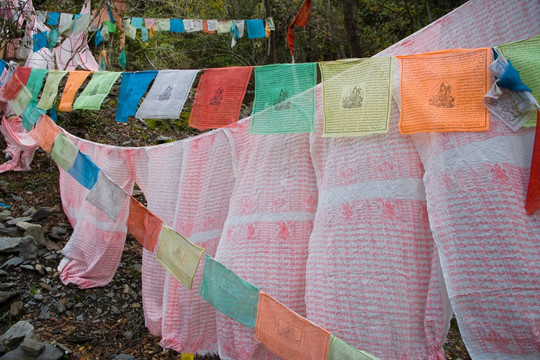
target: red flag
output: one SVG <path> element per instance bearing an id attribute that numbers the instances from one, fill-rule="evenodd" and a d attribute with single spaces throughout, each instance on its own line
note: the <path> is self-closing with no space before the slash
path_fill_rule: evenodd
<path id="1" fill-rule="evenodd" d="M 534 145 L 530 173 L 530 177 L 525 208 L 528 214 L 531 215 L 540 208 L 540 137 L 538 127 L 540 124 L 540 110 L 537 113 L 537 125 Z"/>
<path id="2" fill-rule="evenodd" d="M 294 26 L 295 24 L 301 27 L 306 26 L 309 20 L 312 6 L 312 0 L 305 0 L 303 5 L 291 23 L 288 28 L 287 40 L 290 51 L 294 57 Z"/>

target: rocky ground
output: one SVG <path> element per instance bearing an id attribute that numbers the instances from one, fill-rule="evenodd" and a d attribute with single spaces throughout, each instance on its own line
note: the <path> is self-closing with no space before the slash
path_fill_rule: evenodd
<path id="1" fill-rule="evenodd" d="M 160 339 L 151 335 L 145 327 L 141 299 L 141 247 L 132 237 L 128 236 L 118 271 L 110 284 L 102 288 L 82 290 L 72 285 L 65 286 L 60 282 L 57 267 L 62 256 L 61 249 L 69 239 L 72 229 L 62 211 L 58 188 L 58 170 L 48 155 L 38 149 L 30 172 L 12 172 L 0 174 L 0 203 L 6 204 L 10 208 L 0 206 L 0 335 L 0 359 L 179 359 L 181 354 L 168 350 L 163 350 L 159 344 Z M 75 135 L 94 141 L 118 145 L 141 146 L 185 137 L 196 133 L 188 130 L 180 131 L 163 124 L 150 128 L 136 120 L 132 120 L 127 124 L 115 124 L 111 113 L 109 118 L 99 120 L 91 119 L 84 125 L 68 116 L 60 119 L 59 124 Z M 448 359 L 470 359 L 454 321 L 445 348 Z M 0 138 L 0 150 L 6 146 Z"/>

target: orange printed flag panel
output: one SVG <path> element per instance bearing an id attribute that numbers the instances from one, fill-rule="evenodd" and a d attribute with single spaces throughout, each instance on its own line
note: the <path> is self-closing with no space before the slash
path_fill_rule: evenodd
<path id="1" fill-rule="evenodd" d="M 252 71 L 252 67 L 229 67 L 205 70 L 199 81 L 193 107 L 189 119 L 189 126 L 202 130 L 222 127 L 238 121 L 240 109 Z"/>
<path id="2" fill-rule="evenodd" d="M 401 134 L 408 134 L 420 132 L 484 131 L 489 130 L 489 119 L 487 110 L 482 103 L 482 99 L 489 89 L 490 83 L 490 75 L 488 69 L 491 59 L 490 48 L 468 50 L 464 49 L 446 50 L 422 54 L 398 57 L 400 72 L 401 104 L 401 113 L 399 125 Z"/>
<path id="3" fill-rule="evenodd" d="M 59 110 L 65 112 L 72 111 L 72 107 L 73 101 L 78 90 L 82 85 L 88 76 L 92 71 L 77 70 L 69 71 L 69 75 L 65 85 L 61 100 L 59 107 Z"/>
<path id="4" fill-rule="evenodd" d="M 130 195 L 129 214 L 127 222 L 128 232 L 146 249 L 153 252 L 157 243 L 162 225 L 162 221 L 134 198 Z"/>
<path id="5" fill-rule="evenodd" d="M 53 121 L 50 117 L 45 114 L 41 116 L 36 125 L 29 133 L 30 135 L 42 149 L 48 153 L 51 153 L 53 145 L 57 136 L 60 131 L 57 125 Z"/>
<path id="6" fill-rule="evenodd" d="M 330 333 L 324 329 L 315 325 L 286 307 L 264 292 L 260 292 L 256 325 L 255 326 L 256 332 L 255 339 L 263 344 L 280 356 L 286 359 L 314 359 L 327 360 L 329 347 Z"/>

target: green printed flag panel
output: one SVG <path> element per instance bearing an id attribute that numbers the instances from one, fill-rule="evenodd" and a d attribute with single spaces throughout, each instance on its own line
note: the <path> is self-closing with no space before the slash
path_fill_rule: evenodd
<path id="1" fill-rule="evenodd" d="M 323 136 L 356 136 L 388 132 L 388 127 L 391 109 L 393 68 L 394 68 L 394 58 L 390 57 L 376 58 L 343 60 L 326 63 L 319 63 L 322 77 L 322 98 L 324 122 Z"/>
<path id="2" fill-rule="evenodd" d="M 29 104 L 32 98 L 32 95 L 28 89 L 27 89 L 24 85 L 14 99 L 9 101 L 9 104 L 16 115 L 21 116 Z"/>
<path id="3" fill-rule="evenodd" d="M 66 171 L 69 171 L 73 166 L 76 157 L 78 152 L 78 149 L 68 137 L 61 133 L 55 139 L 51 154 L 52 159 L 56 162 L 58 166 L 59 166 Z"/>
<path id="4" fill-rule="evenodd" d="M 255 96 L 249 132 L 250 134 L 301 133 L 314 131 L 314 124 L 316 105 L 316 95 L 317 67 L 316 63 L 306 63 L 304 64 L 281 64 L 259 67 L 255 67 Z"/>
<path id="5" fill-rule="evenodd" d="M 160 235 L 158 249 L 156 259 L 167 271 L 181 283 L 189 289 L 191 289 L 194 276 L 195 276 L 200 260 L 205 249 L 194 244 L 178 233 L 169 227 L 163 224 Z"/>
<path id="6" fill-rule="evenodd" d="M 45 114 L 45 111 L 37 107 L 37 101 L 31 100 L 26 108 L 23 113 L 22 120 L 23 127 L 29 132 L 37 122 L 42 115 Z"/>
<path id="7" fill-rule="evenodd" d="M 57 96 L 59 84 L 62 79 L 68 72 L 59 70 L 50 70 L 48 73 L 44 88 L 40 99 L 38 105 L 41 109 L 48 110 L 52 108 L 56 97 Z"/>
<path id="8" fill-rule="evenodd" d="M 35 100 L 37 103 L 39 93 L 43 85 L 45 77 L 49 70 L 45 69 L 36 68 L 32 68 L 31 73 L 28 79 L 26 86 L 32 95 L 32 100 Z"/>
<path id="9" fill-rule="evenodd" d="M 349 345 L 342 340 L 338 338 L 331 334 L 330 337 L 330 344 L 328 356 L 328 360 L 379 360 L 378 358 L 366 352 L 357 349 Z"/>
<path id="10" fill-rule="evenodd" d="M 73 108 L 74 109 L 99 110 L 102 103 L 121 74 L 121 72 L 95 72 L 93 75 L 91 80 L 75 102 Z"/>
<path id="11" fill-rule="evenodd" d="M 247 282 L 220 263 L 216 261 L 206 253 L 202 283 L 200 289 L 200 295 L 213 306 L 234 320 L 251 328 L 255 326 L 259 296 L 259 290 Z"/>
<path id="12" fill-rule="evenodd" d="M 529 39 L 515 42 L 499 46 L 498 48 L 519 72 L 521 78 L 524 84 L 532 90 L 532 94 L 539 103 L 540 101 L 540 35 Z M 523 126 L 528 127 L 536 126 L 536 117 L 534 117 Z"/>

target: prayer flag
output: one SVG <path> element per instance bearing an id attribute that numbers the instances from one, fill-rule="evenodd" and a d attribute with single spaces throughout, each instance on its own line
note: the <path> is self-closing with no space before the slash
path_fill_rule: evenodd
<path id="1" fill-rule="evenodd" d="M 170 19 L 170 32 L 181 33 L 182 33 L 185 31 L 184 24 L 182 20 L 183 19 Z"/>
<path id="2" fill-rule="evenodd" d="M 69 171 L 73 166 L 76 157 L 78 153 L 78 149 L 68 137 L 62 133 L 59 133 L 55 140 L 51 153 L 51 157 L 57 164 L 59 166 L 66 171 Z"/>
<path id="3" fill-rule="evenodd" d="M 525 209 L 529 215 L 533 215 L 540 207 L 540 137 L 538 129 L 537 125 L 536 130 L 531 164 L 529 181 L 526 202 Z M 540 111 L 537 111 L 537 120 L 540 121 Z"/>
<path id="4" fill-rule="evenodd" d="M 149 251 L 153 252 L 158 241 L 159 235 L 162 228 L 162 221 L 134 198 L 130 195 L 129 214 L 127 222 L 128 231 L 143 247 Z"/>
<path id="5" fill-rule="evenodd" d="M 150 118 L 157 119 L 178 119 L 181 111 L 197 74 L 199 70 L 160 70 L 150 90 L 138 110 L 135 116 L 140 119 Z"/>
<path id="6" fill-rule="evenodd" d="M 74 70 L 69 72 L 69 75 L 65 85 L 59 107 L 59 110 L 65 112 L 72 111 L 72 104 L 76 94 L 78 90 L 82 85 L 88 76 L 92 72 L 90 71 Z"/>
<path id="7" fill-rule="evenodd" d="M 95 72 L 93 75 L 91 80 L 81 94 L 74 102 L 73 109 L 99 110 L 102 103 L 121 74 L 121 72 Z"/>
<path id="8" fill-rule="evenodd" d="M 61 29 L 66 27 L 66 25 L 70 25 L 73 21 L 73 14 L 67 13 L 61 13 L 60 16 L 59 21 L 58 28 L 61 32 Z"/>
<path id="9" fill-rule="evenodd" d="M 184 24 L 185 32 L 195 32 L 202 31 L 203 29 L 203 22 L 202 20 L 198 20 L 186 19 L 187 20 L 183 20 Z"/>
<path id="10" fill-rule="evenodd" d="M 274 21 L 272 17 L 268 17 L 266 20 L 266 24 L 269 30 L 274 31 L 275 31 L 275 26 Z"/>
<path id="11" fill-rule="evenodd" d="M 24 86 L 24 85 L 15 72 L 9 79 L 5 85 L 4 84 L 3 95 L 4 99 L 8 100 L 13 100 L 21 90 Z"/>
<path id="12" fill-rule="evenodd" d="M 209 33 L 212 34 L 217 32 L 214 30 L 209 30 L 209 25 L 207 20 L 203 20 L 203 29 L 202 31 L 206 33 Z M 217 25 L 216 26 L 217 28 Z"/>
<path id="13" fill-rule="evenodd" d="M 142 27 L 141 30 L 141 38 L 143 42 L 148 42 L 149 40 L 149 31 L 147 27 Z"/>
<path id="14" fill-rule="evenodd" d="M 288 44 L 290 52 L 294 57 L 294 25 L 302 27 L 306 26 L 309 20 L 311 11 L 312 4 L 312 0 L 306 0 L 302 6 L 291 23 L 288 28 L 287 39 Z"/>
<path id="15" fill-rule="evenodd" d="M 287 359 L 327 359 L 329 346 L 330 334 L 324 329 L 313 324 L 304 318 L 294 312 L 264 292 L 259 292 L 259 300 L 257 318 L 255 329 L 256 330 L 255 339 L 263 344 L 280 356 Z"/>
<path id="16" fill-rule="evenodd" d="M 255 96 L 249 133 L 254 134 L 297 133 L 314 131 L 314 124 L 316 105 L 317 63 L 306 63 L 304 64 L 280 64 L 264 66 L 255 68 Z"/>
<path id="17" fill-rule="evenodd" d="M 189 126 L 202 130 L 222 127 L 238 121 L 240 109 L 252 71 L 252 67 L 228 67 L 205 70 L 199 81 L 192 110 L 189 119 Z"/>
<path id="18" fill-rule="evenodd" d="M 60 15 L 60 13 L 56 12 L 49 12 L 48 15 L 48 19 L 46 25 L 57 26 L 58 26 Z"/>
<path id="19" fill-rule="evenodd" d="M 194 275 L 195 276 L 200 260 L 205 249 L 193 243 L 169 227 L 163 224 L 161 231 L 156 259 L 166 270 L 182 284 L 191 290 Z"/>
<path id="20" fill-rule="evenodd" d="M 136 31 L 137 29 L 128 22 L 125 22 L 124 27 L 123 25 L 124 31 L 126 36 L 132 39 L 135 39 L 136 37 Z"/>
<path id="21" fill-rule="evenodd" d="M 502 45 L 498 47 L 498 48 L 507 59 L 511 61 L 516 70 L 518 71 L 523 82 L 532 91 L 532 95 L 540 102 L 540 78 L 538 75 L 538 70 L 540 66 L 540 35 L 539 35 L 532 38 Z M 535 126 L 537 120 L 533 118 L 523 126 L 528 127 Z"/>
<path id="22" fill-rule="evenodd" d="M 15 73 L 23 85 L 26 85 L 28 81 L 29 77 L 31 73 L 32 69 L 31 67 L 24 67 L 20 66 L 16 68 Z"/>
<path id="23" fill-rule="evenodd" d="M 214 33 L 217 31 L 218 27 L 218 21 L 216 20 L 207 20 L 206 23 L 207 31 L 210 33 Z M 204 28 L 204 23 L 203 26 Z"/>
<path id="24" fill-rule="evenodd" d="M 47 47 L 48 43 L 47 34 L 47 32 L 41 32 L 33 35 L 33 52 L 37 52 L 38 51 L 42 48 Z"/>
<path id="25" fill-rule="evenodd" d="M 100 171 L 99 167 L 85 154 L 78 150 L 75 160 L 72 167 L 68 172 L 71 176 L 87 189 L 91 190 L 95 185 L 97 181 L 98 175 Z"/>
<path id="26" fill-rule="evenodd" d="M 59 84 L 61 79 L 69 72 L 60 70 L 50 70 L 48 73 L 47 79 L 40 99 L 38 103 L 39 107 L 45 110 L 48 110 L 53 107 L 54 102 L 57 95 L 58 91 Z"/>
<path id="27" fill-rule="evenodd" d="M 231 20 L 219 20 L 217 26 L 217 33 L 220 34 L 225 33 L 229 33 L 231 32 L 232 22 Z"/>
<path id="28" fill-rule="evenodd" d="M 73 33 L 76 35 L 87 31 L 91 21 L 91 16 L 90 12 L 85 14 L 79 15 L 80 16 L 75 15 L 74 26 Z"/>
<path id="29" fill-rule="evenodd" d="M 135 18 L 131 18 L 131 25 L 137 29 L 138 29 L 142 28 L 143 22 L 143 18 L 139 17 L 133 17 Z"/>
<path id="30" fill-rule="evenodd" d="M 33 127 L 37 122 L 41 116 L 45 113 L 45 111 L 37 107 L 37 101 L 31 100 L 26 108 L 23 113 L 22 120 L 22 125 L 27 131 L 31 131 Z"/>
<path id="31" fill-rule="evenodd" d="M 30 132 L 30 135 L 42 149 L 48 153 L 52 152 L 51 151 L 56 137 L 60 131 L 59 129 L 48 115 L 41 116 L 36 125 Z"/>
<path id="32" fill-rule="evenodd" d="M 48 110 L 48 114 L 51 119 L 56 123 L 58 121 L 56 109 L 54 106 L 52 108 Z"/>
<path id="33" fill-rule="evenodd" d="M 154 25 L 149 25 L 148 30 L 149 34 L 149 38 L 153 38 L 155 35 L 155 29 Z"/>
<path id="34" fill-rule="evenodd" d="M 46 23 L 47 19 L 48 13 L 47 11 L 36 11 L 36 15 L 38 22 L 42 23 Z"/>
<path id="35" fill-rule="evenodd" d="M 96 47 L 102 42 L 103 42 L 103 38 L 101 34 L 101 30 L 99 29 L 98 29 L 95 34 L 94 43 Z"/>
<path id="36" fill-rule="evenodd" d="M 115 24 L 114 23 L 110 21 L 106 21 L 105 24 L 109 33 L 115 33 L 117 28 Z"/>
<path id="37" fill-rule="evenodd" d="M 320 64 L 322 79 L 322 101 L 324 120 L 323 136 L 350 136 L 369 135 L 375 133 L 388 133 L 392 96 L 392 83 L 394 67 L 394 60 L 390 57 L 373 58 L 344 60 Z"/>
<path id="38" fill-rule="evenodd" d="M 170 19 L 157 19 L 155 23 L 155 31 L 170 31 Z"/>
<path id="39" fill-rule="evenodd" d="M 429 131 L 447 132 L 456 131 L 487 131 L 489 127 L 489 118 L 487 109 L 483 105 L 482 99 L 489 89 L 490 83 L 490 75 L 488 69 L 490 62 L 490 48 L 468 50 L 464 49 L 446 50 L 416 55 L 398 56 L 401 82 L 401 111 L 399 124 L 400 132 L 406 134 Z"/>
<path id="40" fill-rule="evenodd" d="M 263 20 L 259 19 L 251 19 L 245 21 L 247 30 L 248 38 L 251 39 L 258 38 L 262 38 L 266 37 L 265 27 L 264 24 Z"/>
<path id="41" fill-rule="evenodd" d="M 32 95 L 32 99 L 37 102 L 39 94 L 43 85 L 45 78 L 46 74 L 48 73 L 48 69 L 32 68 L 30 75 L 26 84 L 26 86 Z"/>
<path id="42" fill-rule="evenodd" d="M 346 343 L 342 340 L 331 334 L 330 337 L 330 344 L 328 356 L 328 360 L 379 360 L 376 357 L 366 352 L 354 348 Z"/>
<path id="43" fill-rule="evenodd" d="M 126 56 L 125 49 L 122 49 L 118 59 L 118 62 L 120 67 L 125 70 L 127 65 L 127 61 Z"/>
<path id="44" fill-rule="evenodd" d="M 127 72 L 122 73 L 120 90 L 118 100 L 118 105 L 116 115 L 116 121 L 121 122 L 127 122 L 129 116 L 134 116 L 137 110 L 138 103 L 148 88 L 149 85 L 156 76 L 159 71 L 153 70 L 148 71 L 136 72 Z"/>
<path id="45" fill-rule="evenodd" d="M 104 173 L 100 170 L 96 185 L 90 192 L 86 198 L 86 199 L 108 215 L 113 221 L 116 221 L 117 217 L 128 194 L 118 185 L 114 182 Z"/>
<path id="46" fill-rule="evenodd" d="M 149 28 L 150 26 L 155 25 L 156 21 L 156 18 L 146 18 L 144 19 L 145 25 L 145 26 Z"/>
<path id="47" fill-rule="evenodd" d="M 56 45 L 58 41 L 59 35 L 58 31 L 57 29 L 53 29 L 49 31 L 47 38 L 47 46 L 49 50 L 52 50 Z"/>
<path id="48" fill-rule="evenodd" d="M 23 86 L 14 99 L 9 101 L 9 104 L 12 109 L 17 116 L 21 116 L 26 108 L 30 102 L 32 98 L 32 95 L 25 86 Z"/>
<path id="49" fill-rule="evenodd" d="M 200 288 L 200 296 L 217 309 L 234 320 L 253 329 L 255 325 L 257 314 L 257 307 L 259 299 L 259 289 L 253 286 L 207 254 L 206 253 L 202 282 Z"/>

